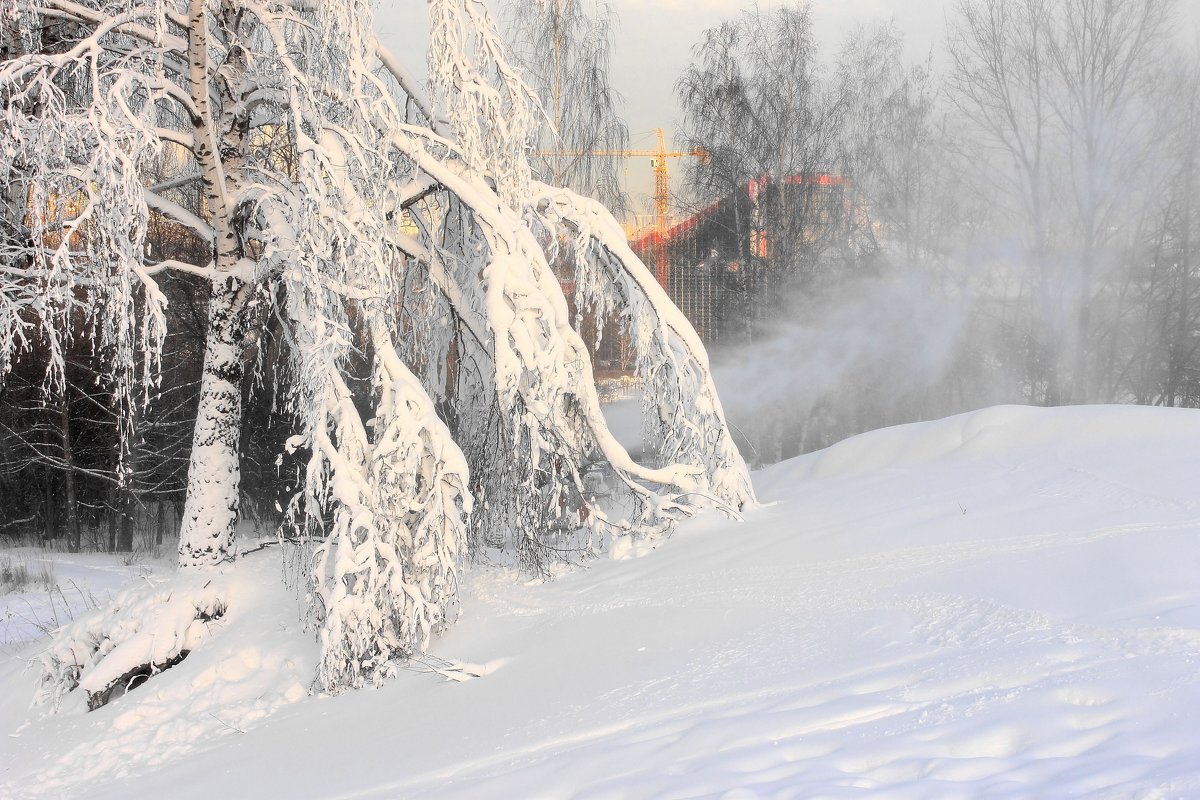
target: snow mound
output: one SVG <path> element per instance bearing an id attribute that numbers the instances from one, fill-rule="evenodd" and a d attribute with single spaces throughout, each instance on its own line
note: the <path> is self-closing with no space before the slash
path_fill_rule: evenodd
<path id="1" fill-rule="evenodd" d="M 89 711 L 106 704 L 114 692 L 123 693 L 182 660 L 208 637 L 214 623 L 226 613 L 224 582 L 209 575 L 183 574 L 167 579 L 147 580 L 144 585 L 135 585 L 119 593 L 113 600 L 81 617 L 56 634 L 50 647 L 42 655 L 42 689 L 35 700 L 58 708 L 65 697 L 84 697 Z"/>
<path id="2" fill-rule="evenodd" d="M 295 593 L 282 584 L 278 550 L 250 554 L 218 573 L 172 575 L 164 580 L 139 578 L 105 605 L 79 618 L 59 632 L 53 643 L 35 642 L 15 646 L 0 673 L 4 694 L 0 714 L 9 735 L 0 757 L 0 797 L 88 796 L 99 782 L 111 785 L 159 765 L 176 765 L 186 756 L 228 744 L 229 737 L 241 737 L 284 707 L 308 696 L 318 660 L 318 643 L 301 622 Z M 69 673 L 73 657 L 79 666 L 77 689 L 60 693 L 58 713 L 47 713 L 45 704 L 23 713 L 37 679 L 19 666 L 24 661 Z M 88 693 L 98 692 L 135 667 L 173 661 L 186 650 L 187 656 L 126 692 L 114 691 L 109 703 L 88 712 Z M 15 765 L 34 770 L 34 776 L 14 777 Z M 38 692 L 44 702 L 54 702 L 44 682 Z"/>
<path id="3" fill-rule="evenodd" d="M 768 470 L 776 481 L 791 482 L 813 478 L 855 477 L 890 469 L 906 468 L 945 459 L 1007 459 L 1030 453 L 1041 458 L 1045 448 L 1063 444 L 1086 451 L 1124 445 L 1139 447 L 1160 446 L 1184 436 L 1200 437 L 1200 414 L 1191 409 L 1171 409 L 1137 406 L 1079 406 L 1048 408 L 1010 405 L 992 407 L 931 422 L 911 423 L 860 434 L 814 454 L 787 461 Z"/>

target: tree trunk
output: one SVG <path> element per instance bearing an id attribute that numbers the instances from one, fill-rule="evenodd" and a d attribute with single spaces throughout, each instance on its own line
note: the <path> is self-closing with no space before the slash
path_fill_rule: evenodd
<path id="1" fill-rule="evenodd" d="M 197 157 L 214 234 L 215 266 L 219 277 L 213 280 L 199 405 L 195 424 L 179 550 L 181 568 L 213 566 L 232 555 L 238 511 L 240 484 L 239 446 L 242 415 L 241 386 L 244 373 L 243 344 L 246 322 L 243 312 L 245 284 L 234 272 L 240 260 L 238 243 L 230 220 L 226 180 L 226 165 L 222 162 L 218 121 L 210 102 L 207 5 L 205 0 L 190 0 L 188 15 L 188 54 L 191 96 L 195 112 L 193 123 Z"/>
<path id="2" fill-rule="evenodd" d="M 75 480 L 71 435 L 69 400 L 69 388 L 64 393 L 60 409 L 60 432 L 62 439 L 62 447 L 64 470 L 64 480 L 68 545 L 69 551 L 73 553 L 81 552 L 81 534 Z"/>
<path id="3" fill-rule="evenodd" d="M 51 541 L 57 538 L 58 532 L 58 515 L 57 500 L 53 478 L 53 471 L 46 467 L 44 471 L 45 479 L 44 495 L 45 499 L 45 512 L 44 516 L 45 528 L 42 535 L 43 542 Z"/>
<path id="4" fill-rule="evenodd" d="M 1176 275 L 1178 308 L 1169 359 L 1169 406 L 1177 405 L 1176 395 L 1184 393 L 1184 385 L 1191 346 L 1192 317 L 1190 297 L 1192 289 L 1191 254 L 1192 201 L 1193 189 L 1193 149 L 1188 147 L 1184 170 L 1180 217 L 1181 221 L 1179 259 Z M 1185 400 L 1179 405 L 1187 405 Z"/>
<path id="5" fill-rule="evenodd" d="M 118 552 L 133 552 L 134 526 L 136 510 L 136 501 L 132 493 L 126 493 L 115 549 Z"/>
<path id="6" fill-rule="evenodd" d="M 107 525 L 108 529 L 104 544 L 105 549 L 109 552 L 115 552 L 118 538 L 119 494 L 119 490 L 115 486 L 110 489 L 107 513 Z"/>
<path id="7" fill-rule="evenodd" d="M 244 373 L 242 346 L 245 322 L 242 312 L 244 284 L 234 277 L 214 282 L 209 312 L 210 320 L 197 416 L 194 432 L 179 549 L 180 568 L 212 566 L 228 558 L 232 553 L 238 512 L 240 483 L 239 449 L 242 414 L 241 384 Z"/>
<path id="8" fill-rule="evenodd" d="M 163 545 L 164 533 L 168 523 L 167 506 L 167 502 L 159 500 L 157 504 L 157 522 L 154 539 L 154 545 L 159 546 Z"/>

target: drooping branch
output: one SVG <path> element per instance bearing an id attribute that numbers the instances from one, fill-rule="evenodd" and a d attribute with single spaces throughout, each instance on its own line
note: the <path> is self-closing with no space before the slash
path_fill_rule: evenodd
<path id="1" fill-rule="evenodd" d="M 688 319 L 673 305 L 653 274 L 629 248 L 625 235 L 611 214 L 599 203 L 566 190 L 535 183 L 528 213 L 545 229 L 545 240 L 555 248 L 561 234 L 569 241 L 575 270 L 578 302 L 600 310 L 602 326 L 605 309 L 612 309 L 632 338 L 636 353 L 635 367 L 642 380 L 646 427 L 662 461 L 693 465 L 701 472 L 704 492 L 711 493 L 719 508 L 735 513 L 753 506 L 756 502 L 748 471 L 730 435 L 702 342 Z"/>

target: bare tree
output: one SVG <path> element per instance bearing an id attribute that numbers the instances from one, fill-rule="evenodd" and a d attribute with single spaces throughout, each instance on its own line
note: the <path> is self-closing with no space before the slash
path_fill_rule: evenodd
<path id="1" fill-rule="evenodd" d="M 1055 405 L 1064 398 L 1061 382 L 1064 329 L 1060 299 L 1063 288 L 1055 255 L 1055 235 L 1062 225 L 1056 214 L 1061 207 L 1055 192 L 1052 110 L 1053 76 L 1047 45 L 1051 27 L 1050 6 L 1043 0 L 960 0 L 950 27 L 949 46 L 952 68 L 948 77 L 949 95 L 982 145 L 977 152 L 977 191 L 1005 201 L 996 205 L 1021 238 L 1027 271 L 1022 274 L 1022 294 L 1034 297 L 1033 315 L 1028 319 L 1030 399 Z"/>
<path id="2" fill-rule="evenodd" d="M 1110 344 L 1107 369 L 1098 371 L 1098 377 L 1106 381 L 1109 400 L 1133 398 L 1136 402 L 1193 406 L 1200 402 L 1200 336 L 1200 289 L 1195 270 L 1195 248 L 1200 229 L 1200 210 L 1195 202 L 1197 161 L 1200 157 L 1200 62 L 1195 46 L 1175 52 L 1149 111 L 1154 146 L 1136 178 L 1142 201 L 1136 211 L 1137 226 L 1123 259 L 1129 310 L 1117 332 L 1121 339 Z"/>
<path id="3" fill-rule="evenodd" d="M 1068 304 L 1075 322 L 1071 343 L 1074 396 L 1081 399 L 1093 396 L 1089 343 L 1096 334 L 1091 312 L 1097 282 L 1110 277 L 1113 254 L 1107 250 L 1134 206 L 1140 202 L 1139 175 L 1145 174 L 1155 142 L 1150 111 L 1172 2 L 1166 0 L 1068 0 L 1058 9 L 1060 24 L 1055 26 L 1049 49 L 1062 90 L 1053 95 L 1056 117 L 1068 142 L 1067 151 L 1078 242 L 1070 283 L 1076 287 L 1077 298 Z"/>
<path id="4" fill-rule="evenodd" d="M 955 191 L 957 181 L 944 110 L 937 107 L 938 86 L 929 60 L 911 65 L 905 59 L 903 36 L 894 22 L 872 28 L 861 27 L 852 32 L 839 54 L 836 65 L 835 92 L 844 109 L 838 141 L 840 173 L 850 179 L 857 234 L 864 239 L 867 250 L 890 249 L 907 270 L 945 260 L 944 248 L 963 217 L 960 194 Z"/>
<path id="5" fill-rule="evenodd" d="M 821 188 L 806 187 L 804 178 L 828 172 L 835 167 L 838 118 L 842 108 L 825 88 L 819 70 L 811 13 L 808 4 L 791 3 L 765 8 L 756 3 L 737 17 L 707 31 L 693 50 L 693 59 L 675 86 L 684 114 L 681 131 L 688 149 L 703 149 L 709 156 L 689 165 L 688 186 L 697 205 L 718 201 L 753 187 L 753 201 L 738 208 L 735 221 L 741 252 L 724 255 L 754 265 L 768 249 L 770 266 L 760 266 L 762 290 L 756 307 L 768 306 L 777 311 L 787 285 L 812 279 L 822 252 L 836 239 L 835 227 L 820 215 L 841 205 L 828 202 Z"/>
<path id="6" fill-rule="evenodd" d="M 617 215 L 627 207 L 620 180 L 620 160 L 610 155 L 628 149 L 629 133 L 620 113 L 621 96 L 612 88 L 609 77 L 613 30 L 617 22 L 616 12 L 607 3 L 594 0 L 533 0 L 529 2 L 509 2 L 506 7 L 506 27 L 513 60 L 523 71 L 522 77 L 537 94 L 548 118 L 549 126 L 538 125 L 534 141 L 535 152 L 531 160 L 534 174 L 548 184 L 570 188 L 581 195 L 594 197 Z"/>
<path id="7" fill-rule="evenodd" d="M 1094 345 L 1108 326 L 1092 313 L 1114 276 L 1117 235 L 1141 201 L 1137 178 L 1155 145 L 1148 112 L 1171 6 L 1170 0 L 1071 0 L 1059 4 L 1037 0 L 960 0 L 950 29 L 951 97 L 981 140 L 979 183 L 1006 200 L 1001 206 L 1024 239 L 1025 259 L 1030 267 L 1028 289 L 1036 308 L 1032 333 L 1035 341 L 1031 388 L 1032 399 L 1050 403 L 1087 399 L 1096 393 Z"/>

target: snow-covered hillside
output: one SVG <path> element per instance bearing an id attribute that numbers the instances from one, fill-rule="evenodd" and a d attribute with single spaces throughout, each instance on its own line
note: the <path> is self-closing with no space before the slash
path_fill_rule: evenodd
<path id="1" fill-rule="evenodd" d="M 1043 409 L 1001 407 L 949 419 L 874 432 L 756 474 L 756 488 L 767 505 L 738 523 L 702 517 L 639 559 L 599 562 L 548 583 L 526 582 L 511 573 L 475 568 L 464 575 L 463 616 L 424 664 L 414 664 L 380 689 L 316 698 L 303 691 L 318 656 L 310 637 L 299 633 L 296 600 L 277 580 L 278 551 L 251 554 L 227 577 L 235 602 L 216 633 L 183 662 L 97 712 L 27 710 L 37 672 L 21 669 L 46 641 L 6 647 L 0 670 L 0 797 L 326 798 L 1001 797 L 1200 797 L 1200 412 L 1126 407 Z"/>

